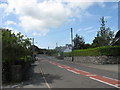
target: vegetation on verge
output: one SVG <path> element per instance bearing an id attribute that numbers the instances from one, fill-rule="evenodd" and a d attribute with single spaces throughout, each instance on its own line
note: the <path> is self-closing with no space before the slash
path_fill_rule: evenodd
<path id="1" fill-rule="evenodd" d="M 72 56 L 70 55 L 79 56 L 120 56 L 120 46 L 102 46 L 104 47 L 91 48 L 87 49 L 75 50 L 74 50 L 72 55 L 72 52 L 66 53 L 64 53 L 64 56 Z"/>
<path id="2" fill-rule="evenodd" d="M 31 47 L 31 43 L 30 38 L 24 37 L 25 36 L 20 33 L 15 34 L 10 31 L 12 30 L 4 29 L 1 28 L 0 31 L 2 34 L 1 33 L 2 37 L 2 73 L 3 75 L 5 80 L 10 81 L 11 81 L 11 71 L 12 65 L 21 65 L 23 69 L 24 68 L 25 70 L 24 66 L 25 68 L 26 63 L 30 63 L 31 61 L 32 52 Z"/>

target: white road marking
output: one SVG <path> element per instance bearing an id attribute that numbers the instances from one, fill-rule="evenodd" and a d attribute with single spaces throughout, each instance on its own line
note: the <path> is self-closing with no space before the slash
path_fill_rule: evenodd
<path id="1" fill-rule="evenodd" d="M 116 86 L 120 86 L 120 84 L 115 84 Z"/>
<path id="2" fill-rule="evenodd" d="M 82 72 L 88 73 L 89 74 L 84 76 L 89 76 L 89 78 L 95 80 L 109 85 L 117 88 L 120 88 L 119 86 L 120 84 L 116 84 L 114 85 L 104 81 L 97 79 L 93 77 L 90 76 L 98 76 L 94 74 L 91 74 L 91 73 L 81 70 L 79 70 L 75 68 L 72 68 Z M 70 67 L 67 69 L 66 67 L 65 69 L 76 74 L 81 74 L 73 70 L 68 69 L 70 68 L 72 67 Z M 104 76 L 102 76 L 113 80 L 119 81 L 115 79 L 114 79 Z M 65 67 L 63 67 L 59 65 L 56 65 L 61 68 L 61 67 L 63 68 Z M 69 66 L 64 66 L 67 67 Z"/>
<path id="3" fill-rule="evenodd" d="M 42 68 L 40 68 L 41 73 L 45 82 L 46 86 L 50 89 L 48 90 L 51 90 L 51 88 L 46 79 L 44 75 L 44 71 L 43 73 Z"/>
<path id="4" fill-rule="evenodd" d="M 97 76 L 93 74 L 89 75 L 85 75 L 88 76 Z"/>
<path id="5" fill-rule="evenodd" d="M 60 66 L 59 66 L 57 67 L 64 68 Z"/>
<path id="6" fill-rule="evenodd" d="M 86 73 L 90 73 L 89 72 L 81 70 L 75 68 L 76 70 L 81 71 Z"/>
<path id="7" fill-rule="evenodd" d="M 114 80 L 118 81 L 119 80 L 115 79 L 109 77 L 103 76 L 103 77 Z"/>
<path id="8" fill-rule="evenodd" d="M 104 83 L 117 88 L 120 88 L 120 87 L 119 87 L 115 85 L 113 85 L 109 83 L 102 81 L 98 79 L 92 78 L 94 77 L 88 77 L 90 78 L 97 81 Z"/>
<path id="9" fill-rule="evenodd" d="M 67 70 L 76 74 L 81 74 L 79 73 L 78 73 L 72 70 L 67 69 Z"/>

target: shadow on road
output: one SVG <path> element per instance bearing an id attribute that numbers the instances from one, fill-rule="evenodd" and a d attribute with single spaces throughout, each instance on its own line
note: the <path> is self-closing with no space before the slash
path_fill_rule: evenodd
<path id="1" fill-rule="evenodd" d="M 23 86 L 27 85 L 31 85 L 35 86 L 42 85 L 45 83 L 45 79 L 44 81 L 43 76 L 39 69 L 40 68 L 36 65 L 32 65 L 30 69 L 29 70 L 29 80 L 24 81 Z M 52 75 L 48 73 L 49 74 L 44 74 L 44 76 L 47 81 L 47 83 L 53 83 L 55 79 L 56 80 L 58 79 L 61 80 L 61 76 L 57 75 Z"/>

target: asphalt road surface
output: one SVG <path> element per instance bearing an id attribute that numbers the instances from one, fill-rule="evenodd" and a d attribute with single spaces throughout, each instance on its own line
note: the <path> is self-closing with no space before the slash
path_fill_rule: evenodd
<path id="1" fill-rule="evenodd" d="M 78 64 L 62 60 L 55 59 L 55 58 L 43 55 L 39 55 L 37 56 L 38 60 L 35 63 L 33 67 L 34 74 L 31 79 L 23 84 L 23 88 L 50 88 L 48 89 L 55 88 L 119 88 L 120 84 L 120 82 L 118 80 L 118 72 L 109 71 L 101 69 L 94 68 L 85 66 L 81 64 Z"/>

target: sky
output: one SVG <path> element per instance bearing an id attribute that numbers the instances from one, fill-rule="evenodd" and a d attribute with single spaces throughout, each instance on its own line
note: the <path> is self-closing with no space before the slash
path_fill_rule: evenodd
<path id="1" fill-rule="evenodd" d="M 118 1 L 116 0 L 83 0 L 35 0 L 0 0 L 0 28 L 6 28 L 12 30 L 12 32 L 16 33 L 20 32 L 24 35 L 30 38 L 34 38 L 35 42 L 35 46 L 36 45 L 40 48 L 47 48 L 54 49 L 56 46 L 56 42 L 58 46 L 63 46 L 71 43 L 71 35 L 70 30 L 72 27 L 73 31 L 73 36 L 74 38 L 76 34 L 83 37 L 85 42 L 91 44 L 97 33 L 100 29 L 99 28 L 101 23 L 100 22 L 100 18 L 104 15 L 106 22 L 107 20 L 106 27 L 110 27 L 112 31 L 117 32 L 118 30 Z"/>

